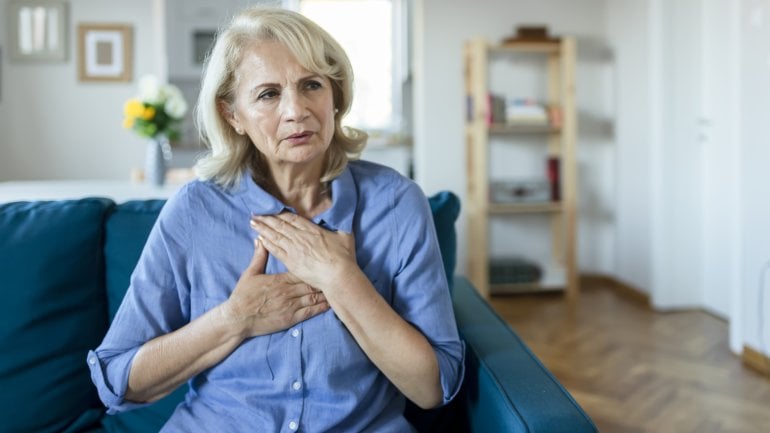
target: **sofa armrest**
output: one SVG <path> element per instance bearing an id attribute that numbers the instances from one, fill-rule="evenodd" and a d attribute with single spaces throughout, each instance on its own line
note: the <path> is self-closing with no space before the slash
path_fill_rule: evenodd
<path id="1" fill-rule="evenodd" d="M 467 279 L 456 276 L 452 295 L 459 331 L 466 344 L 466 371 L 462 402 L 470 429 L 474 432 L 486 432 L 499 431 L 565 433 L 598 432 L 596 427 L 588 416 L 565 389 L 534 355 L 524 343 L 477 292 Z"/>

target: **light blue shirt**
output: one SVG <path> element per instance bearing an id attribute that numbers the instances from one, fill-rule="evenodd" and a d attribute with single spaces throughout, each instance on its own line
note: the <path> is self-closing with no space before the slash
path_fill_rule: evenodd
<path id="1" fill-rule="evenodd" d="M 189 392 L 161 431 L 165 432 L 296 432 L 414 432 L 403 416 L 405 398 L 370 361 L 334 313 L 330 310 L 283 331 L 248 339 L 220 363 L 189 380 Z M 245 175 L 239 186 L 227 191 L 210 182 L 192 181 L 166 203 L 151 233 L 131 279 L 130 287 L 102 344 L 87 355 L 92 378 L 110 414 L 141 406 L 124 400 L 130 366 L 139 347 L 152 338 L 174 331 L 227 299 L 253 255 L 253 240 L 257 234 L 248 226 L 251 214 L 276 214 L 289 209 Z M 416 184 L 388 168 L 366 161 L 351 162 L 341 175 L 331 182 L 333 206 L 312 220 L 326 229 L 355 233 L 357 262 L 379 293 L 398 314 L 424 334 L 436 352 L 445 404 L 457 394 L 463 377 L 464 346 L 458 334 L 430 209 L 425 195 Z M 270 255 L 266 273 L 285 273 L 286 267 Z"/>

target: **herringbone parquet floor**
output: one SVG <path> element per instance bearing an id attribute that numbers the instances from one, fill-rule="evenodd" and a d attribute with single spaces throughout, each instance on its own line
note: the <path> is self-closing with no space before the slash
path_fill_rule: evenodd
<path id="1" fill-rule="evenodd" d="M 728 327 L 725 322 L 701 311 L 660 313 L 609 288 L 595 285 L 583 288 L 579 302 L 571 309 L 561 295 L 521 295 L 493 296 L 491 302 L 500 315 L 510 324 L 569 391 L 592 418 L 602 433 L 712 433 L 770 433 L 770 379 L 744 366 L 739 358 L 730 352 L 728 345 Z"/>

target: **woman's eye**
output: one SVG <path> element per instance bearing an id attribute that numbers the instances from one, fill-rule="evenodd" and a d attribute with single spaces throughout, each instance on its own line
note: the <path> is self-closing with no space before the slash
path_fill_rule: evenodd
<path id="1" fill-rule="evenodd" d="M 310 90 L 314 90 L 319 89 L 323 86 L 322 85 L 321 83 L 315 80 L 310 80 L 305 83 L 305 87 Z"/>
<path id="2" fill-rule="evenodd" d="M 267 90 L 259 94 L 258 99 L 261 100 L 266 100 L 274 98 L 278 96 L 278 92 L 274 90 Z"/>

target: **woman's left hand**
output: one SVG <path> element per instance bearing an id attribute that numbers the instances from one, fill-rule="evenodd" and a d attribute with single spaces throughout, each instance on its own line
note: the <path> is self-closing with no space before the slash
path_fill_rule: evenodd
<path id="1" fill-rule="evenodd" d="M 355 253 L 355 240 L 352 233 L 336 232 L 324 229 L 303 217 L 293 213 L 287 212 L 277 215 L 252 217 L 252 227 L 259 232 L 259 237 L 269 252 L 281 261 L 291 273 L 316 289 L 323 291 L 336 286 L 353 272 L 359 271 Z"/>

